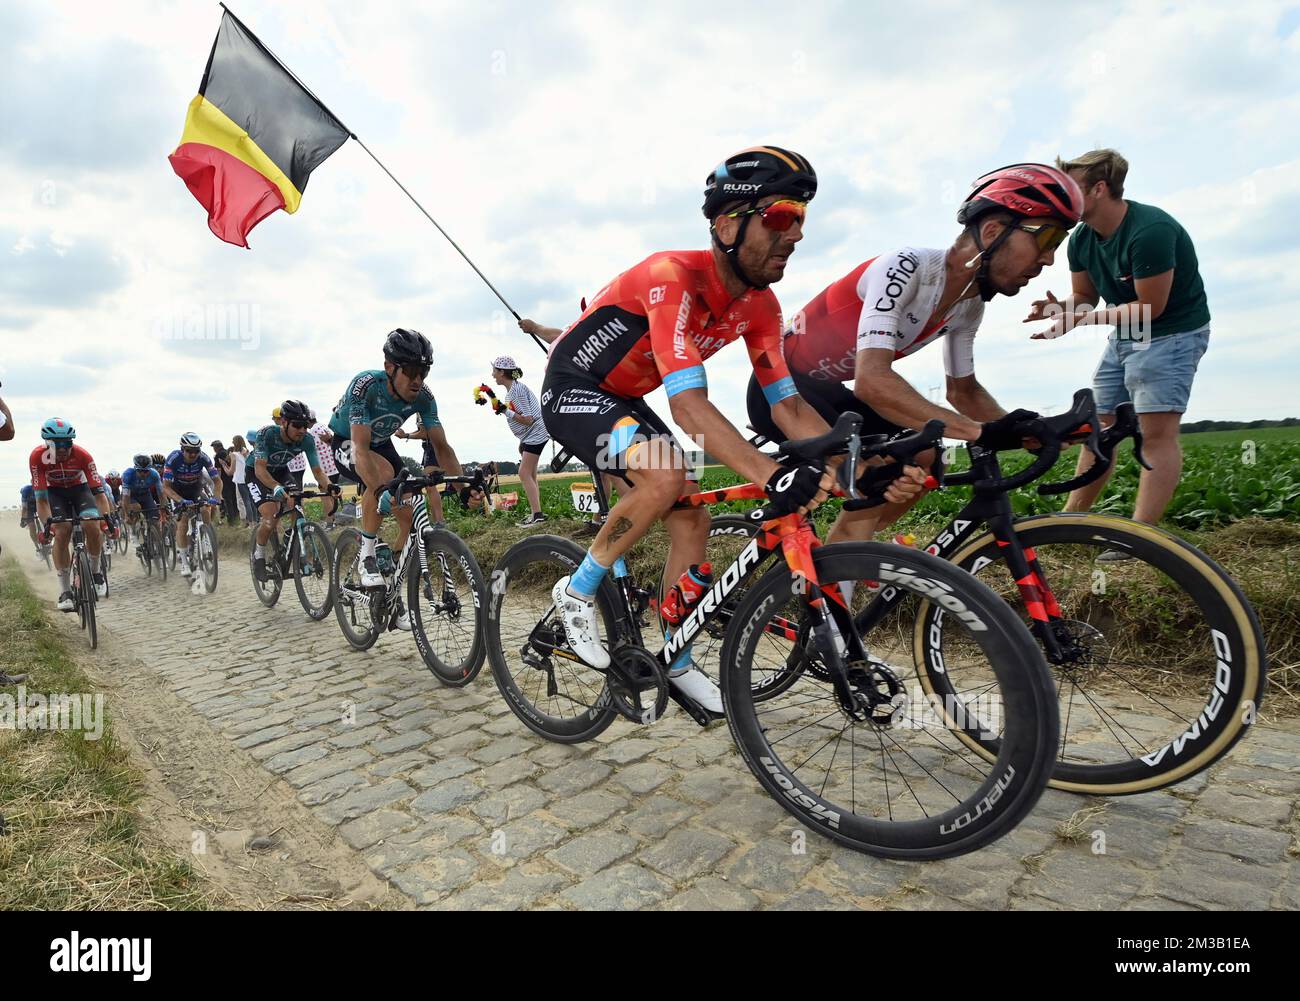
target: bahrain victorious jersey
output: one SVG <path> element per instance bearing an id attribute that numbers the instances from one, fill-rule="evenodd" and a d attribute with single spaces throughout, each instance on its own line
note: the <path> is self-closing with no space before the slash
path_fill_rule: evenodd
<path id="1" fill-rule="evenodd" d="M 711 250 L 656 253 L 617 277 L 594 297 L 580 318 L 552 343 L 547 370 L 594 383 L 614 396 L 630 399 L 641 398 L 662 385 L 670 397 L 687 389 L 708 387 L 702 363 L 726 344 L 743 337 L 758 381 L 771 405 L 796 393 L 781 350 L 781 316 L 779 304 L 772 290 L 749 290 L 737 299 L 729 296 L 717 275 Z"/>
<path id="2" fill-rule="evenodd" d="M 942 340 L 945 345 L 945 368 L 947 375 L 960 378 L 974 374 L 973 341 L 983 316 L 984 303 L 977 297 L 959 301 L 944 317 L 933 316 L 945 288 L 945 250 L 906 248 L 868 260 L 821 292 L 793 318 L 784 342 L 784 355 L 790 368 L 817 380 L 846 381 L 853 378 L 857 351 L 879 348 L 894 350 L 896 359 L 909 355 L 929 343 Z"/>
<path id="3" fill-rule="evenodd" d="M 43 497 L 49 488 L 64 489 L 87 484 L 98 493 L 103 488 L 103 482 L 99 475 L 93 457 L 83 448 L 74 444 L 66 457 L 61 462 L 56 459 L 54 450 L 46 445 L 37 446 L 30 455 L 29 462 L 32 483 L 37 495 Z"/>

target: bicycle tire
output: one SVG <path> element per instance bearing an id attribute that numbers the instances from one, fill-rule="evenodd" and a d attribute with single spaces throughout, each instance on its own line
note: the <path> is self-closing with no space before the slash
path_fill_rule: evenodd
<path id="1" fill-rule="evenodd" d="M 483 619 L 487 591 L 480 565 L 466 544 L 455 534 L 444 529 L 435 529 L 426 534 L 425 542 L 428 576 L 421 574 L 417 563 L 413 560 L 407 580 L 407 609 L 417 647 L 426 665 L 438 680 L 449 687 L 465 687 L 477 677 L 486 658 Z M 468 595 L 462 595 L 458 586 L 451 595 L 446 594 L 446 581 L 437 579 L 441 574 L 439 556 L 440 552 L 464 573 Z M 445 622 L 448 627 L 438 633 L 455 632 L 460 634 L 451 652 L 441 648 L 428 633 L 435 622 Z M 444 610 L 436 614 L 428 606 L 435 589 L 441 589 L 438 602 Z M 464 629 L 454 629 L 453 625 L 461 622 L 466 611 L 471 615 L 466 643 Z"/>
<path id="2" fill-rule="evenodd" d="M 257 526 L 253 526 L 250 539 L 249 556 L 250 575 L 255 593 L 262 604 L 266 607 L 274 607 L 280 598 L 283 582 L 278 576 L 271 576 L 265 581 L 258 581 L 255 571 L 255 555 L 257 543 Z M 265 560 L 269 571 L 275 562 L 278 551 L 278 538 L 274 529 L 267 544 L 264 548 Z"/>
<path id="3" fill-rule="evenodd" d="M 369 607 L 359 607 L 352 595 L 361 593 L 361 589 L 350 582 L 361 545 L 361 533 L 356 529 L 348 528 L 341 532 L 334 544 L 332 580 L 335 591 L 333 606 L 336 618 L 347 642 L 356 650 L 363 651 L 373 646 L 378 639 L 381 629 L 374 621 Z"/>
<path id="4" fill-rule="evenodd" d="M 199 526 L 196 546 L 197 552 L 197 567 L 202 572 L 205 591 L 210 594 L 216 591 L 218 576 L 218 544 L 216 534 L 212 526 L 204 523 Z M 207 546 L 205 553 L 205 541 Z"/>
<path id="5" fill-rule="evenodd" d="M 1023 545 L 1049 561 L 1053 545 L 1127 550 L 1135 560 L 1111 566 L 1110 574 L 1130 578 L 1132 589 L 1161 582 L 1144 574 L 1144 566 L 1174 584 L 1205 618 L 1199 627 L 1209 633 L 1199 646 L 1206 663 L 1202 674 L 1208 687 L 1203 709 L 1168 725 L 1150 746 L 1136 745 L 1147 753 L 1131 755 L 1127 761 L 1090 764 L 1065 761 L 1071 723 L 1076 715 L 1091 710 L 1120 745 L 1139 736 L 1092 695 L 1078 700 L 1079 678 L 1064 666 L 1051 668 L 1062 694 L 1070 680 L 1068 701 L 1061 705 L 1062 738 L 1051 786 L 1072 792 L 1108 796 L 1136 794 L 1163 788 L 1188 778 L 1215 763 L 1243 737 L 1256 716 L 1267 685 L 1267 659 L 1263 634 L 1252 607 L 1226 572 L 1201 551 L 1161 529 L 1115 516 L 1060 512 L 1015 521 L 1015 530 Z M 967 570 L 1010 576 L 1001 564 L 1001 549 L 990 534 L 981 534 L 952 555 L 953 562 Z M 913 637 L 914 653 L 919 663 L 928 664 L 927 650 L 942 645 L 942 622 L 936 632 L 932 607 L 916 618 Z M 1112 658 L 1104 668 L 1090 663 L 1086 672 L 1099 679 L 1138 674 L 1133 663 L 1126 672 L 1114 666 L 1112 643 L 1103 649 Z M 1070 602 L 1059 580 L 1045 567 L 1044 573 L 1058 600 Z M 928 671 L 923 677 L 941 696 L 950 680 Z M 1176 625 L 1189 636 L 1195 631 L 1187 616 Z M 1151 629 L 1148 603 L 1142 627 Z M 1094 741 L 1083 749 L 1099 754 Z M 1165 699 L 1147 699 L 1165 709 Z M 1131 676 L 1128 687 L 1142 692 Z M 1149 645 L 1163 649 L 1157 639 Z"/>
<path id="6" fill-rule="evenodd" d="M 812 552 L 818 579 L 825 584 L 888 575 L 917 595 L 944 593 L 948 613 L 968 624 L 968 632 L 999 687 L 993 702 L 1006 718 L 999 754 L 985 776 L 967 774 L 971 762 L 982 760 L 949 746 L 935 734 L 950 734 L 953 727 L 987 728 L 983 711 L 960 723 L 939 716 L 937 723 L 898 729 L 848 721 L 836 736 L 833 723 L 814 730 L 811 723 L 787 733 L 781 728 L 799 724 L 793 706 L 771 708 L 753 698 L 749 672 L 770 615 L 797 598 L 796 582 L 785 564 L 778 565 L 751 586 L 728 631 L 722 656 L 724 700 L 728 725 L 747 765 L 768 793 L 805 826 L 863 853 L 899 859 L 939 859 L 970 853 L 1009 832 L 1034 806 L 1050 778 L 1057 734 L 1055 691 L 1038 645 L 1010 607 L 990 589 L 948 562 L 921 552 L 876 543 L 851 542 L 824 546 Z M 859 726 L 878 740 L 889 819 L 857 812 L 857 736 Z M 928 752 L 943 768 L 946 781 L 974 787 L 964 798 L 939 779 L 934 797 L 943 805 L 950 797 L 956 804 L 931 814 L 915 790 L 920 778 L 913 767 Z M 835 741 L 821 789 L 815 789 L 797 774 Z M 825 798 L 828 784 L 836 797 L 845 796 L 843 768 L 831 778 L 847 730 L 850 734 L 848 804 Z M 916 752 L 896 761 L 884 738 L 919 729 Z M 895 806 L 909 806 L 903 791 L 914 797 L 922 817 L 895 820 Z M 797 766 L 786 763 L 828 730 L 833 734 Z M 832 697 L 828 705 L 806 707 L 804 716 L 830 710 L 817 724 L 843 714 Z M 889 764 L 898 769 L 900 782 L 889 787 Z M 921 738 L 931 739 L 943 749 L 938 752 Z M 793 698 L 808 698 L 801 689 Z"/>
<path id="7" fill-rule="evenodd" d="M 302 527 L 301 547 L 296 547 L 292 555 L 292 570 L 296 592 L 301 606 L 313 621 L 322 621 L 334 607 L 335 595 L 333 559 L 333 549 L 326 533 L 318 524 L 308 521 Z M 312 579 L 325 579 L 325 598 L 318 606 L 307 596 L 304 575 Z M 305 568 L 302 559 L 304 549 L 310 554 Z"/>
<path id="8" fill-rule="evenodd" d="M 575 571 L 585 555 L 585 550 L 575 542 L 558 536 L 537 535 L 516 543 L 501 557 L 491 573 L 485 624 L 487 654 L 498 689 L 513 713 L 534 733 L 556 743 L 578 743 L 593 739 L 607 729 L 618 716 L 602 674 L 577 664 L 572 670 L 585 672 L 575 680 L 586 687 L 589 703 L 567 697 L 586 710 L 569 717 L 558 716 L 538 706 L 536 689 L 531 698 L 517 680 L 503 646 L 502 633 L 503 617 L 514 614 L 504 603 L 514 581 L 517 588 L 529 588 L 536 608 L 549 604 L 551 587 L 560 578 Z M 611 580 L 607 576 L 596 593 L 596 603 L 601 615 L 605 637 L 611 634 L 618 597 Z M 513 647 L 519 628 L 531 629 L 523 620 L 511 624 L 511 639 Z M 591 695 L 590 690 L 598 678 L 601 686 Z M 595 676 L 589 681 L 584 680 L 587 672 Z M 537 670 L 539 683 L 544 672 Z"/>
<path id="9" fill-rule="evenodd" d="M 97 626 L 95 608 L 97 598 L 89 555 L 83 550 L 78 553 L 82 589 L 81 600 L 85 613 L 85 626 L 89 632 L 91 650 L 97 648 Z"/>

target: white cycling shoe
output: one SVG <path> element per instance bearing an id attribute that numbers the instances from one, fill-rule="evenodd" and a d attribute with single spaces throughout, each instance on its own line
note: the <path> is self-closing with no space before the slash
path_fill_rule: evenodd
<path id="1" fill-rule="evenodd" d="M 182 577 L 191 577 L 192 571 L 188 561 L 185 557 L 181 557 L 179 561 L 179 572 Z"/>
<path id="2" fill-rule="evenodd" d="M 409 612 L 402 604 L 400 613 L 396 617 L 395 622 L 396 628 L 403 631 L 410 632 L 412 627 L 411 626 Z"/>
<path id="3" fill-rule="evenodd" d="M 107 598 L 108 592 L 107 584 L 102 578 L 97 576 L 93 581 L 95 593 L 98 598 L 103 599 Z"/>
<path id="4" fill-rule="evenodd" d="M 711 712 L 720 715 L 724 713 L 723 703 L 720 688 L 697 666 L 693 664 L 688 670 L 679 675 L 669 676 L 670 683 L 682 694 Z"/>
<path id="5" fill-rule="evenodd" d="M 386 583 L 384 578 L 378 569 L 376 557 L 371 556 L 362 561 L 359 577 L 359 583 L 362 588 L 383 588 Z"/>
<path id="6" fill-rule="evenodd" d="M 552 595 L 553 604 L 560 611 L 569 645 L 576 654 L 593 667 L 603 670 L 609 667 L 610 658 L 596 632 L 596 610 L 594 601 L 577 598 L 567 590 L 571 577 L 566 575 L 553 586 Z"/>
<path id="7" fill-rule="evenodd" d="M 60 611 L 69 612 L 75 610 L 76 606 L 71 590 L 62 592 L 57 602 L 57 607 Z"/>

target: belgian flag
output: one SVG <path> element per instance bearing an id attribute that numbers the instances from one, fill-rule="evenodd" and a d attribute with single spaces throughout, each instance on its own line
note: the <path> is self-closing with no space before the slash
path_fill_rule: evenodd
<path id="1" fill-rule="evenodd" d="M 247 248 L 247 233 L 264 218 L 279 208 L 293 214 L 298 208 L 310 174 L 350 137 L 350 132 L 227 10 L 224 14 L 196 97 L 190 103 L 180 144 L 168 158 L 173 169 L 208 212 L 210 230 L 223 241 Z"/>

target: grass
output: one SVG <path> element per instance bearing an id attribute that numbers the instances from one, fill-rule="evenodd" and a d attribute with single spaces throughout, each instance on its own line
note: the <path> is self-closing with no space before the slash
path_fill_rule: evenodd
<path id="1" fill-rule="evenodd" d="M 215 891 L 185 858 L 166 848 L 150 833 L 136 805 L 143 790 L 143 777 L 131 763 L 108 719 L 100 739 L 91 741 L 83 731 L 0 729 L 0 814 L 5 819 L 0 836 L 0 909 L 78 910 L 203 909 L 214 905 Z M 78 667 L 12 558 L 6 557 L 0 573 L 0 671 L 28 674 L 26 693 L 94 693 L 94 684 Z M 0 694 L 16 697 L 17 689 L 8 686 Z"/>

